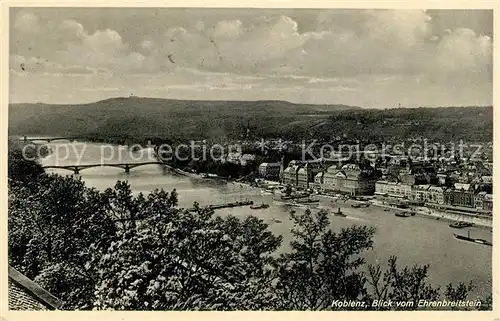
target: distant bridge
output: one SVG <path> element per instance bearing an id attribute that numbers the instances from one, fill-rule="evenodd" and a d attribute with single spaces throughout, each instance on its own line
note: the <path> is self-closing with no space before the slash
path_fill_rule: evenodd
<path id="1" fill-rule="evenodd" d="M 81 170 L 97 167 L 112 167 L 124 169 L 125 173 L 129 173 L 131 169 L 141 166 L 150 165 L 165 165 L 161 162 L 143 162 L 141 163 L 114 163 L 96 164 L 74 165 L 53 165 L 43 166 L 44 169 L 63 169 L 71 171 L 75 174 L 79 174 Z"/>
<path id="2" fill-rule="evenodd" d="M 25 136 L 20 139 L 22 140 L 26 143 L 30 141 L 43 141 L 49 143 L 53 141 L 63 140 L 74 141 L 78 139 L 82 139 L 82 137 L 29 137 Z"/>

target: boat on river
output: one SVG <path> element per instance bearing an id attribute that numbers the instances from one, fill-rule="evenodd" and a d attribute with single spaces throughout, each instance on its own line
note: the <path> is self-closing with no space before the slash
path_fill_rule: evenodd
<path id="1" fill-rule="evenodd" d="M 470 235 L 470 229 L 467 236 L 456 234 L 454 232 L 454 237 L 457 239 L 461 240 L 475 243 L 483 245 L 491 246 L 493 245 L 492 242 L 490 242 L 486 240 L 478 238 L 471 238 Z"/>
<path id="2" fill-rule="evenodd" d="M 282 200 L 290 200 L 304 198 L 304 197 L 308 197 L 312 194 L 308 192 L 295 192 L 289 195 L 281 195 L 280 198 Z"/>
<path id="3" fill-rule="evenodd" d="M 300 204 L 310 204 L 319 203 L 319 199 L 316 199 L 308 198 L 306 199 L 297 199 L 292 202 L 294 202 Z"/>
<path id="4" fill-rule="evenodd" d="M 319 204 L 319 199 L 312 199 L 309 198 L 305 199 L 296 199 L 286 203 L 285 204 L 289 206 L 309 207 L 317 207 Z"/>
<path id="5" fill-rule="evenodd" d="M 395 216 L 400 217 L 408 217 L 412 216 L 412 214 L 407 212 L 399 212 L 395 213 Z"/>
<path id="6" fill-rule="evenodd" d="M 333 213 L 333 215 L 337 216 L 346 217 L 348 216 L 342 212 L 340 208 L 338 208 L 338 211 Z"/>
<path id="7" fill-rule="evenodd" d="M 357 208 L 366 207 L 366 208 L 370 206 L 370 203 L 368 202 L 359 202 L 355 203 L 351 205 L 353 208 Z"/>
<path id="8" fill-rule="evenodd" d="M 290 206 L 303 208 L 307 209 L 316 208 L 318 207 L 318 204 L 303 204 L 292 202 L 288 203 L 285 204 L 288 206 Z"/>
<path id="9" fill-rule="evenodd" d="M 271 207 L 267 204 L 264 203 L 257 205 L 251 205 L 250 208 L 253 209 L 265 209 Z"/>
<path id="10" fill-rule="evenodd" d="M 456 222 L 448 225 L 451 226 L 449 227 L 461 229 L 462 228 L 471 227 L 475 224 L 467 222 L 459 221 L 460 222 Z"/>
<path id="11" fill-rule="evenodd" d="M 408 209 L 409 207 L 409 205 L 407 203 L 403 202 L 389 202 L 388 205 L 401 209 Z"/>

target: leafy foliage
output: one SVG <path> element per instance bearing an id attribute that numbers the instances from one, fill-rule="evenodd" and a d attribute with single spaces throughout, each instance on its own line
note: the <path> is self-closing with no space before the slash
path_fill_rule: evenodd
<path id="1" fill-rule="evenodd" d="M 372 237 L 375 231 L 373 228 L 355 226 L 343 230 L 338 234 L 326 229 L 329 225 L 328 212 L 322 211 L 312 214 L 310 210 L 306 210 L 303 214 L 291 213 L 294 224 L 292 231 L 293 238 L 291 242 L 292 252 L 281 255 L 276 265 L 278 279 L 276 289 L 279 300 L 279 308 L 285 310 L 316 310 L 329 308 L 335 299 L 361 300 L 366 293 L 364 287 L 364 276 L 358 269 L 364 264 L 364 260 L 357 255 L 372 247 Z"/>
<path id="2" fill-rule="evenodd" d="M 96 250 L 108 247 L 116 230 L 115 226 L 106 211 L 107 200 L 104 195 L 93 189 L 86 188 L 83 182 L 67 177 L 52 175 L 46 176 L 34 182 L 10 187 L 9 194 L 9 262 L 30 278 L 34 278 L 49 290 L 71 302 L 72 307 L 89 305 L 93 290 L 92 275 L 95 271 L 87 270 L 87 265 Z M 69 269 L 73 272 L 55 282 L 48 280 L 58 276 L 65 275 Z"/>
<path id="3" fill-rule="evenodd" d="M 373 297 L 377 300 L 387 301 L 391 300 L 395 302 L 413 302 L 413 304 L 403 307 L 399 309 L 416 309 L 418 306 L 418 301 L 421 300 L 435 301 L 440 297 L 439 288 L 435 288 L 424 281 L 428 276 L 428 265 L 408 267 L 398 270 L 396 257 L 392 256 L 389 260 L 389 267 L 383 275 L 380 266 L 369 266 L 368 270 L 370 277 L 368 282 L 373 286 Z"/>
<path id="4" fill-rule="evenodd" d="M 12 181 L 17 181 L 21 182 L 26 181 L 35 180 L 45 172 L 36 159 L 37 154 L 44 155 L 47 153 L 46 149 L 36 145 L 24 145 L 12 138 L 8 139 L 8 178 Z"/>
<path id="5" fill-rule="evenodd" d="M 148 218 L 140 222 L 134 230 L 123 231 L 117 241 L 113 243 L 98 264 L 101 282 L 97 286 L 95 308 L 106 309 L 145 310 L 190 309 L 261 309 L 268 303 L 268 295 L 265 290 L 268 282 L 262 282 L 270 278 L 270 271 L 267 266 L 272 260 L 271 255 L 280 244 L 281 238 L 273 235 L 267 230 L 267 226 L 260 220 L 250 217 L 242 221 L 234 217 L 216 217 L 208 210 L 200 209 L 195 213 L 165 207 L 159 211 L 155 210 Z"/>

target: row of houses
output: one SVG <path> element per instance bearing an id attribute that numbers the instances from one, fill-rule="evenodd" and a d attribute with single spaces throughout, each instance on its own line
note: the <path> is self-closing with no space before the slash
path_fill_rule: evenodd
<path id="1" fill-rule="evenodd" d="M 421 202 L 455 206 L 460 207 L 477 208 L 492 211 L 493 203 L 493 199 L 492 195 L 485 192 L 477 192 L 472 184 L 455 183 L 453 187 L 449 188 L 431 185 L 411 185 L 398 182 L 380 181 L 375 182 L 375 194 L 398 198 L 401 198 Z"/>
<path id="2" fill-rule="evenodd" d="M 460 207 L 484 209 L 492 212 L 492 195 L 477 188 L 480 184 L 455 183 L 452 187 L 446 187 L 450 185 L 420 184 L 416 183 L 415 176 L 412 172 L 399 170 L 397 174 L 399 181 L 378 180 L 374 169 L 363 169 L 357 164 L 333 165 L 327 167 L 323 162 L 309 162 L 291 161 L 285 170 L 280 163 L 264 163 L 258 168 L 262 177 L 281 177 L 281 182 L 285 185 L 290 185 L 300 189 L 307 189 L 312 188 L 324 194 L 341 194 L 354 196 L 363 195 L 381 195 L 427 203 Z"/>
<path id="3" fill-rule="evenodd" d="M 264 163 L 260 164 L 258 169 L 259 171 L 259 175 L 260 177 L 268 179 L 273 180 L 279 179 L 282 171 L 282 164 L 280 163 Z"/>
<path id="4" fill-rule="evenodd" d="M 325 194 L 332 194 L 337 193 L 355 196 L 358 195 L 372 195 L 375 190 L 375 184 L 376 178 L 373 170 L 364 170 L 355 164 L 347 164 L 342 166 L 336 165 L 329 166 L 325 171 L 321 166 L 311 163 L 302 164 L 292 161 L 282 174 L 282 180 L 283 184 L 305 189 L 309 188 L 313 188 Z"/>

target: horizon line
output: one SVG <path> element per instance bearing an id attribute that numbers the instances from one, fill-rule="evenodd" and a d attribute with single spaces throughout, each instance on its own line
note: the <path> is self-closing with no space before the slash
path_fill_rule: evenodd
<path id="1" fill-rule="evenodd" d="M 69 103 L 58 103 L 36 102 L 8 102 L 9 106 L 12 105 L 28 104 L 35 105 L 67 105 L 71 106 L 82 105 L 89 105 L 109 100 L 126 99 L 149 99 L 162 100 L 185 101 L 196 101 L 201 102 L 205 101 L 222 102 L 283 102 L 295 105 L 329 106 L 335 106 L 333 105 L 351 107 L 355 109 L 359 109 L 368 110 L 372 109 L 376 110 L 393 109 L 406 109 L 429 108 L 466 108 L 475 107 L 484 108 L 493 107 L 493 105 L 461 105 L 429 106 L 405 107 L 400 105 L 391 107 L 370 107 L 355 105 L 351 105 L 340 103 L 325 103 L 321 104 L 315 103 L 299 103 L 291 102 L 286 100 L 278 99 L 247 100 L 234 100 L 212 99 L 184 99 L 170 98 L 150 97 L 130 95 L 132 96 L 115 96 L 91 102 Z"/>

